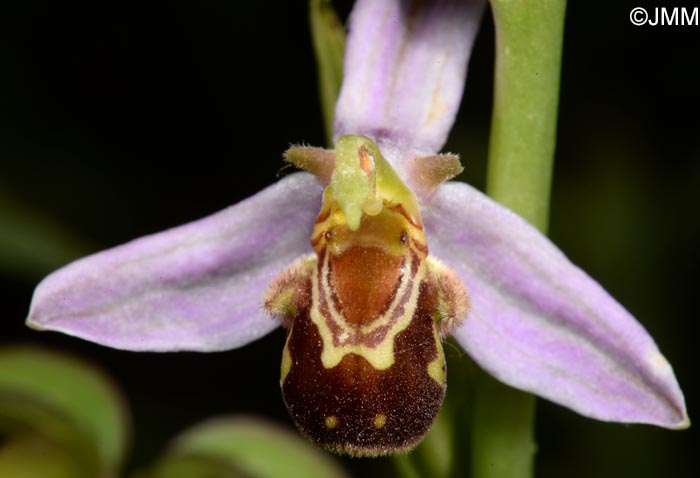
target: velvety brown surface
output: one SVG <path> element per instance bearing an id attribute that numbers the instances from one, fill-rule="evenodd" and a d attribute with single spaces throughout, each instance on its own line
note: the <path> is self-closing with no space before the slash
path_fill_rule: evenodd
<path id="1" fill-rule="evenodd" d="M 290 414 L 301 431 L 319 445 L 337 452 L 367 456 L 376 456 L 409 449 L 419 441 L 430 427 L 442 403 L 445 389 L 427 374 L 427 366 L 439 353 L 434 336 L 431 312 L 435 305 L 435 295 L 432 288 L 423 283 L 417 310 L 409 327 L 397 335 L 395 343 L 395 364 L 383 371 L 375 370 L 365 359 L 354 354 L 346 355 L 336 367 L 325 370 L 321 362 L 322 340 L 306 309 L 300 312 L 291 330 L 288 345 L 292 360 L 291 369 L 282 386 L 284 399 Z M 375 419 L 380 413 L 387 418 L 382 428 L 375 427 Z M 330 428 L 326 425 L 327 417 L 336 417 L 330 421 L 336 425 Z"/>

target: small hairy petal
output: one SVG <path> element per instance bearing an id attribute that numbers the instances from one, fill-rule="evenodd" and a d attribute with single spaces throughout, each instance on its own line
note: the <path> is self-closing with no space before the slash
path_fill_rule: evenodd
<path id="1" fill-rule="evenodd" d="M 45 278 L 35 290 L 27 322 L 32 328 L 58 331 L 120 349 L 144 351 L 214 351 L 236 348 L 263 336 L 280 324 L 262 311 L 262 297 L 268 282 L 291 261 L 310 251 L 309 237 L 321 199 L 323 187 L 309 174 L 299 173 L 289 176 L 244 201 L 203 219 L 139 239 L 75 261 Z"/>
<path id="2" fill-rule="evenodd" d="M 440 150 L 454 121 L 460 102 L 466 77 L 467 64 L 478 28 L 484 4 L 484 0 L 436 0 L 427 2 L 415 0 L 358 0 L 352 12 L 344 66 L 344 79 L 336 106 L 335 127 L 335 138 L 348 134 L 365 135 L 374 140 L 402 177 L 406 177 L 402 163 L 416 156 L 433 154 Z"/>
<path id="3" fill-rule="evenodd" d="M 461 345 L 480 365 L 498 379 L 510 385 L 536 394 L 590 417 L 610 421 L 653 424 L 669 428 L 682 428 L 688 425 L 684 399 L 671 367 L 645 329 L 595 281 L 573 264 L 543 235 L 521 218 L 466 184 L 449 182 L 441 188 L 423 214 L 431 254 L 441 259 L 461 277 L 472 299 L 472 309 L 464 323 L 454 334 Z"/>

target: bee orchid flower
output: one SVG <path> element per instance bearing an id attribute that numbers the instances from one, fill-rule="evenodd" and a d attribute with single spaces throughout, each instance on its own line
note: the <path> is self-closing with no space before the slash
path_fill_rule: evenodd
<path id="1" fill-rule="evenodd" d="M 448 181 L 462 170 L 457 156 L 440 153 L 460 105 L 470 53 L 484 6 L 481 0 L 438 0 L 426 2 L 358 0 L 351 15 L 342 89 L 336 105 L 335 150 L 293 146 L 284 157 L 307 172 L 294 173 L 239 203 L 203 219 L 142 238 L 76 261 L 44 278 L 35 291 L 28 319 L 29 327 L 62 332 L 114 348 L 138 351 L 221 351 L 244 346 L 282 325 L 290 329 L 282 360 L 282 389 L 290 413 L 302 432 L 330 450 L 359 455 L 378 455 L 411 449 L 429 428 L 445 393 L 445 368 L 440 339 L 451 333 L 478 365 L 501 381 L 600 420 L 683 428 L 689 424 L 683 396 L 671 367 L 647 331 L 627 310 L 529 223 L 465 183 Z"/>

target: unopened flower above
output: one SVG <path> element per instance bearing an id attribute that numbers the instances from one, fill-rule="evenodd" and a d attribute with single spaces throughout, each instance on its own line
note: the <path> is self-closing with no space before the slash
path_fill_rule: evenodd
<path id="1" fill-rule="evenodd" d="M 314 174 L 294 173 L 250 198 L 212 216 L 83 258 L 48 276 L 35 290 L 28 321 L 32 328 L 60 331 L 115 348 L 146 351 L 219 351 L 243 346 L 283 324 L 290 329 L 282 360 L 282 389 L 290 413 L 301 430 L 321 445 L 336 451 L 364 455 L 384 454 L 413 447 L 429 427 L 441 403 L 446 381 L 440 338 L 451 332 L 473 359 L 496 378 L 596 419 L 682 428 L 689 424 L 682 393 L 670 366 L 642 326 L 596 282 L 568 260 L 557 247 L 524 220 L 464 183 L 446 182 L 462 169 L 456 156 L 438 154 L 453 123 L 461 99 L 468 60 L 483 8 L 481 0 L 385 1 L 358 0 L 352 15 L 344 66 L 344 81 L 336 109 L 336 151 L 305 147 L 291 148 L 286 159 Z"/>

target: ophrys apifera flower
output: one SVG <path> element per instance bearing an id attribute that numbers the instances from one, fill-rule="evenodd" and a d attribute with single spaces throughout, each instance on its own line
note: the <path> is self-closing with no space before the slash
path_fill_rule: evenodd
<path id="1" fill-rule="evenodd" d="M 671 368 L 643 327 L 616 301 L 530 224 L 466 184 L 447 181 L 461 170 L 456 157 L 439 154 L 459 108 L 471 48 L 480 17 L 481 1 L 387 2 L 358 1 L 353 13 L 345 60 L 345 80 L 336 108 L 336 151 L 293 147 L 287 159 L 315 174 L 293 174 L 248 199 L 209 217 L 84 258 L 48 276 L 36 290 L 28 321 L 35 328 L 57 330 L 121 349 L 163 351 L 183 350 L 216 351 L 242 346 L 285 323 L 290 331 L 282 362 L 282 386 L 286 402 L 300 429 L 318 443 L 333 450 L 363 455 L 385 454 L 409 448 L 422 437 L 438 411 L 446 383 L 440 336 L 450 332 L 479 365 L 504 383 L 542 396 L 592 418 L 679 428 L 688 424 L 683 397 Z M 415 426 L 400 434 L 407 420 Z"/>

